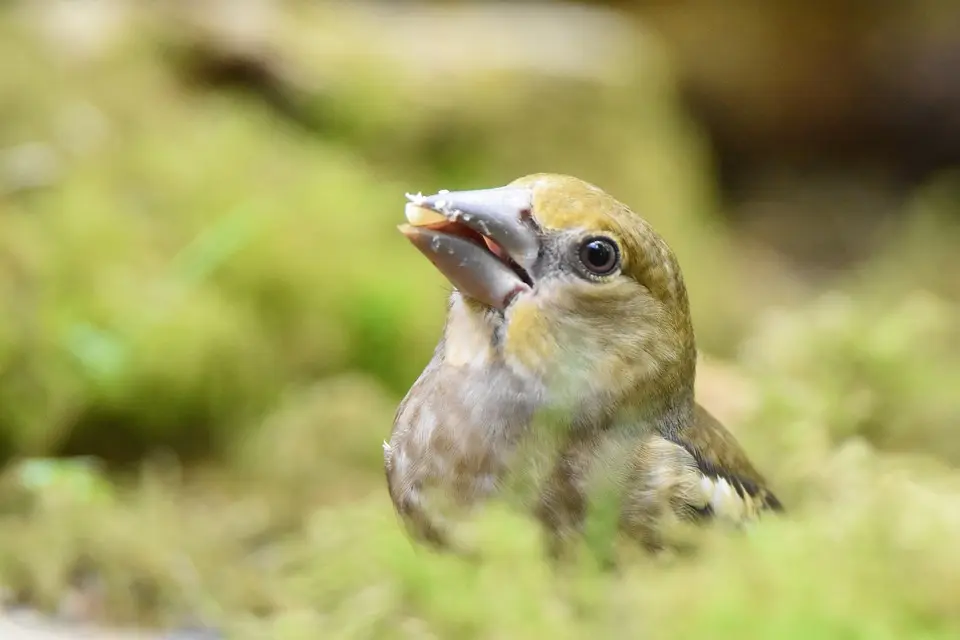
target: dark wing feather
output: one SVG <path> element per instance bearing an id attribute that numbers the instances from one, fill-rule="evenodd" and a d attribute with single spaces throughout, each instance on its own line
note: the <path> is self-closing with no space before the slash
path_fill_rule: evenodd
<path id="1" fill-rule="evenodd" d="M 700 405 L 695 406 L 694 420 L 661 433 L 664 438 L 681 447 L 692 456 L 700 473 L 713 481 L 724 480 L 737 492 L 741 499 L 748 499 L 756 503 L 759 508 L 775 511 L 783 511 L 783 505 L 767 486 L 765 479 L 754 467 L 735 438 L 719 421 Z"/>

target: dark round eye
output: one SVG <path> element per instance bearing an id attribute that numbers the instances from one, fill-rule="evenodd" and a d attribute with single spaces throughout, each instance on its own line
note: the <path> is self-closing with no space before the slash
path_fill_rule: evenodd
<path id="1" fill-rule="evenodd" d="M 619 251 L 616 244 L 608 238 L 588 238 L 581 246 L 579 252 L 580 261 L 589 271 L 597 275 L 606 275 L 612 272 L 619 264 Z"/>

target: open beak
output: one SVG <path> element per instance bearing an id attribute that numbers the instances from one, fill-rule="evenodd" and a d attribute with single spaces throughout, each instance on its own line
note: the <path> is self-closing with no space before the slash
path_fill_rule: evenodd
<path id="1" fill-rule="evenodd" d="M 540 252 L 540 235 L 531 216 L 532 194 L 528 188 L 502 187 L 491 189 L 440 193 L 431 196 L 407 195 L 408 201 L 405 210 L 408 223 L 400 226 L 400 230 L 462 294 L 496 309 L 504 310 L 517 294 L 531 290 L 533 283 L 530 272 Z"/>

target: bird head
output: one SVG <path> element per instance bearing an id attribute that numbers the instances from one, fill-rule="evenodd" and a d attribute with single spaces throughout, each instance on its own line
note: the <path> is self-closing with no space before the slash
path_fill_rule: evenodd
<path id="1" fill-rule="evenodd" d="M 666 409 L 666 405 L 691 402 L 696 354 L 686 289 L 677 260 L 668 245 L 643 218 L 599 188 L 572 176 L 535 173 L 498 188 L 467 191 L 449 191 L 430 196 L 408 195 L 407 220 L 399 229 L 456 288 L 449 309 L 443 347 L 448 364 L 465 367 L 505 366 L 514 374 L 537 384 L 552 403 L 622 409 Z"/>

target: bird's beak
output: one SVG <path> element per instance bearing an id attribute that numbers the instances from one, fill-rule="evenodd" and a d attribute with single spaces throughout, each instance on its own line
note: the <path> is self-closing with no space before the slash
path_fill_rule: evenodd
<path id="1" fill-rule="evenodd" d="M 534 284 L 530 272 L 540 252 L 540 235 L 531 215 L 532 193 L 528 188 L 501 187 L 493 189 L 440 193 L 431 196 L 409 195 L 405 211 L 408 223 L 399 227 L 404 234 L 462 294 L 497 309 L 505 309 L 517 294 L 530 290 Z"/>

